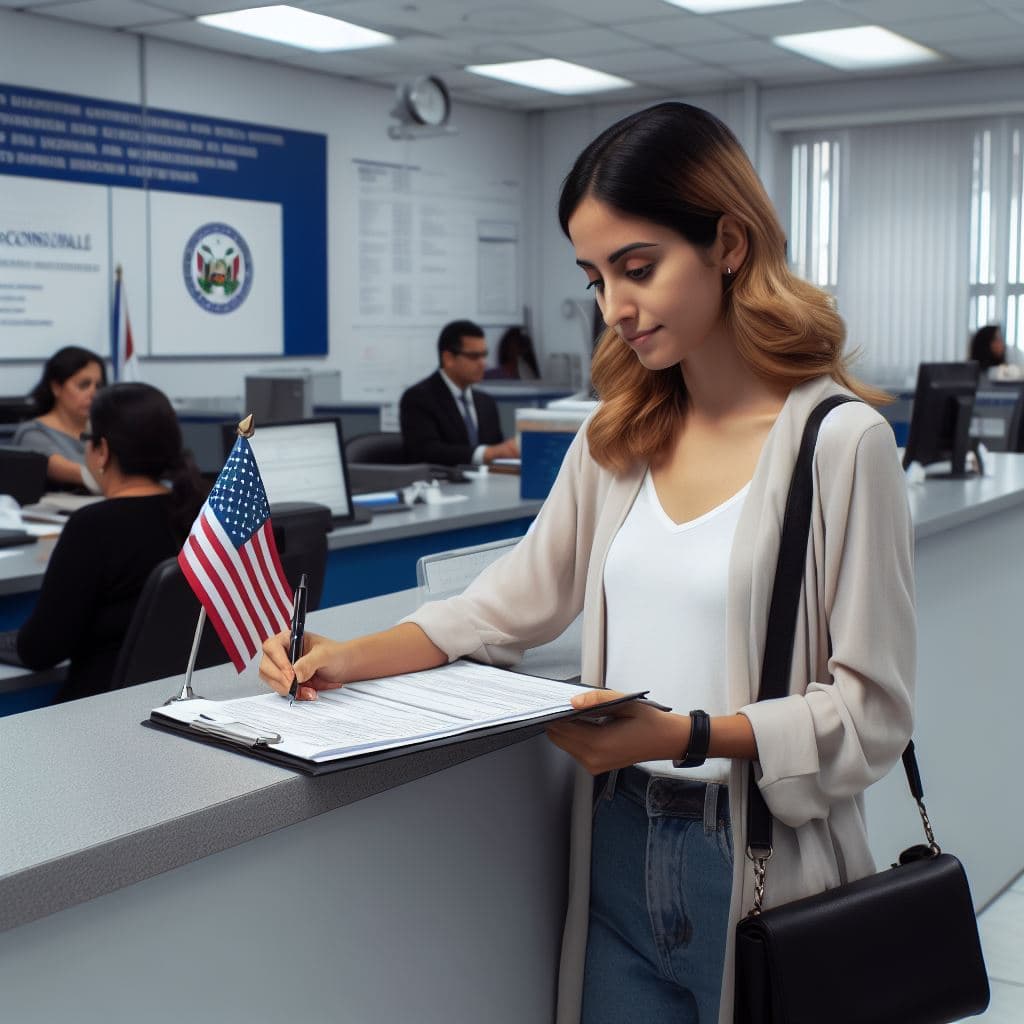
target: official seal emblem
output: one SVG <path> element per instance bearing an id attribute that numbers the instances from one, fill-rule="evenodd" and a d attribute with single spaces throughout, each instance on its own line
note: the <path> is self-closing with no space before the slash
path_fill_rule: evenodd
<path id="1" fill-rule="evenodd" d="M 248 244 L 237 230 L 225 223 L 207 223 L 198 228 L 190 237 L 185 247 L 183 262 L 184 279 L 187 290 L 199 306 L 212 313 L 223 314 L 232 312 L 241 306 L 249 294 L 253 278 L 253 260 Z"/>

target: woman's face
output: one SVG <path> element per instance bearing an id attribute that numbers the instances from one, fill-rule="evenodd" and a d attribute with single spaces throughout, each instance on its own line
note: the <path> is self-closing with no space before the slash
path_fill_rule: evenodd
<path id="1" fill-rule="evenodd" d="M 1004 357 L 1006 348 L 1005 341 L 1001 332 L 997 330 L 993 336 L 990 345 L 990 352 L 992 356 L 1001 361 Z"/>
<path id="2" fill-rule="evenodd" d="M 102 369 L 98 363 L 90 362 L 62 383 L 51 382 L 51 389 L 54 396 L 56 408 L 73 420 L 84 423 L 88 418 L 94 395 L 102 383 Z"/>
<path id="3" fill-rule="evenodd" d="M 704 250 L 698 249 L 673 230 L 618 211 L 590 195 L 581 202 L 568 221 L 569 233 L 578 261 L 593 288 L 605 323 L 614 329 L 647 369 L 656 370 L 679 364 L 701 348 L 720 322 L 722 303 L 722 271 Z"/>

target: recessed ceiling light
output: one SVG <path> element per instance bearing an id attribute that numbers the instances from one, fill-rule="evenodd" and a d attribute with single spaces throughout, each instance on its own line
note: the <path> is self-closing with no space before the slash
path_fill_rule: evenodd
<path id="1" fill-rule="evenodd" d="M 879 26 L 863 26 L 843 29 L 814 32 L 775 37 L 772 42 L 781 47 L 842 70 L 855 70 L 911 64 L 940 60 L 941 56 L 932 50 Z"/>
<path id="2" fill-rule="evenodd" d="M 796 3 L 803 0 L 664 0 L 670 4 L 699 14 L 708 13 L 718 13 L 736 11 L 751 8 Z"/>
<path id="3" fill-rule="evenodd" d="M 616 89 L 633 87 L 634 83 L 622 78 L 586 67 L 557 59 L 540 59 L 504 63 L 468 66 L 465 70 L 475 74 L 562 95 L 584 94 Z"/>
<path id="4" fill-rule="evenodd" d="M 326 52 L 373 47 L 395 43 L 394 37 L 334 18 L 286 5 L 276 5 L 200 16 L 195 20 L 210 26 L 292 46 L 319 52 Z"/>

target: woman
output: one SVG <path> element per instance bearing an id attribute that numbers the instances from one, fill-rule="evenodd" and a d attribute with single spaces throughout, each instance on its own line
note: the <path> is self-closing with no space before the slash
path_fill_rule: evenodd
<path id="1" fill-rule="evenodd" d="M 991 368 L 1003 365 L 1006 361 L 1006 347 L 1000 324 L 990 324 L 980 328 L 972 337 L 969 348 L 969 360 L 977 362 L 983 372 L 987 371 Z"/>
<path id="2" fill-rule="evenodd" d="M 485 371 L 485 379 L 539 379 L 540 375 L 531 337 L 519 327 L 510 327 L 503 334 L 498 345 L 498 366 Z"/>
<path id="3" fill-rule="evenodd" d="M 51 555 L 36 608 L 18 632 L 17 649 L 23 664 L 36 671 L 70 658 L 67 682 L 55 699 L 59 702 L 106 691 L 143 584 L 154 566 L 177 553 L 202 502 L 197 471 L 182 447 L 180 427 L 166 395 L 145 383 L 121 383 L 99 391 L 92 405 L 90 429 L 85 436 L 85 459 L 106 500 L 85 507 L 70 516 Z"/>
<path id="4" fill-rule="evenodd" d="M 872 872 L 861 793 L 894 765 L 910 734 L 915 642 L 911 531 L 905 487 L 891 429 L 868 404 L 853 401 L 831 412 L 821 427 L 814 460 L 814 505 L 789 690 L 785 699 L 755 704 L 787 488 L 807 415 L 824 397 L 839 393 L 881 398 L 848 375 L 842 356 L 844 329 L 827 296 L 790 274 L 784 236 L 763 187 L 734 136 L 714 116 L 684 104 L 666 103 L 632 115 L 602 133 L 580 156 L 563 185 L 559 215 L 607 323 L 592 371 L 602 402 L 576 438 L 531 532 L 457 598 L 425 606 L 390 631 L 340 644 L 307 635 L 304 656 L 289 666 L 284 635 L 268 640 L 260 672 L 279 693 L 296 677 L 303 700 L 350 680 L 426 668 L 462 656 L 511 665 L 523 649 L 548 642 L 583 611 L 582 681 L 603 689 L 573 700 L 582 707 L 640 688 L 683 714 L 632 703 L 603 728 L 569 721 L 550 726 L 548 736 L 581 764 L 574 799 L 571 886 L 559 981 L 559 1022 L 732 1021 L 732 930 L 753 902 L 753 877 L 745 858 L 745 786 L 752 770 L 777 821 L 764 905 L 782 903 Z"/>
<path id="5" fill-rule="evenodd" d="M 52 483 L 63 488 L 85 487 L 94 493 L 98 493 L 98 486 L 85 466 L 85 449 L 80 437 L 89 419 L 90 407 L 98 389 L 106 385 L 105 368 L 99 356 L 87 349 L 69 345 L 59 350 L 45 364 L 42 376 L 31 395 L 39 414 L 37 418 L 19 425 L 14 434 L 13 443 L 34 450 L 48 457 L 47 476 Z"/>

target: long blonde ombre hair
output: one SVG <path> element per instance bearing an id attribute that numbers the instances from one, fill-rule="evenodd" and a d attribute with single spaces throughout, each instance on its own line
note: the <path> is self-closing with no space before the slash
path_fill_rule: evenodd
<path id="1" fill-rule="evenodd" d="M 889 396 L 854 379 L 844 353 L 845 327 L 829 295 L 794 275 L 787 265 L 785 236 L 766 191 L 737 139 L 721 121 L 703 109 L 681 103 L 663 103 L 626 117 L 604 131 L 580 154 L 563 184 L 559 205 L 560 224 L 568 237 L 568 221 L 584 197 L 593 197 L 621 212 L 672 229 L 693 245 L 706 251 L 716 239 L 719 217 L 728 213 L 746 228 L 748 255 L 733 277 L 723 280 L 722 317 L 742 357 L 760 378 L 789 388 L 826 374 L 866 401 L 881 405 Z M 688 400 L 679 367 L 648 371 L 612 329 L 602 334 L 592 364 L 592 381 L 603 403 L 589 425 L 588 440 L 595 460 L 614 471 L 623 470 L 636 460 L 655 460 L 673 440 Z"/>

